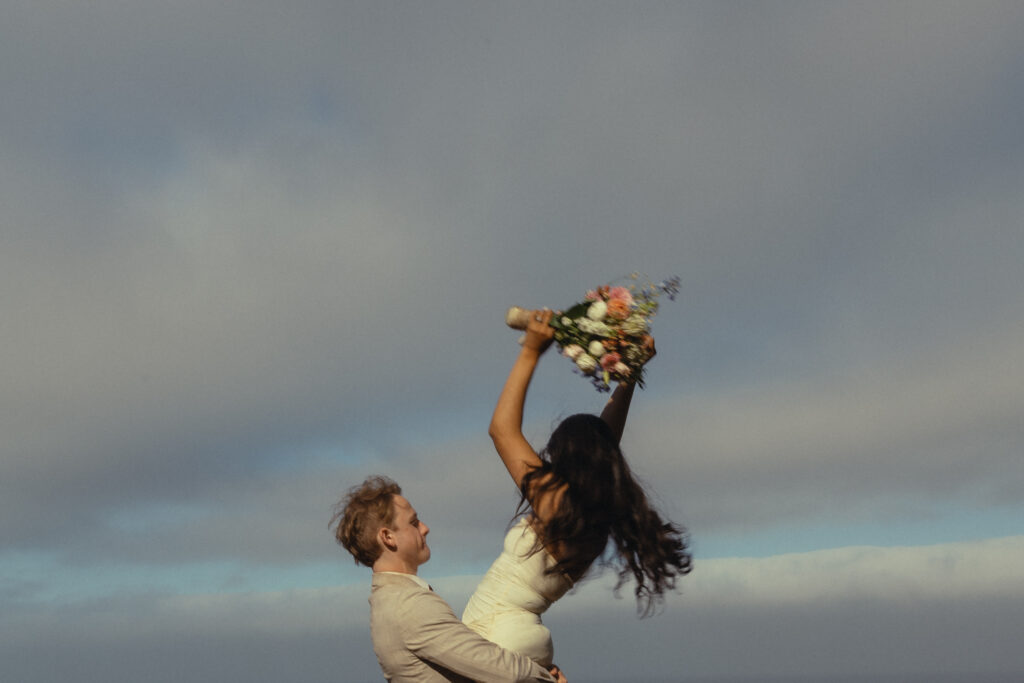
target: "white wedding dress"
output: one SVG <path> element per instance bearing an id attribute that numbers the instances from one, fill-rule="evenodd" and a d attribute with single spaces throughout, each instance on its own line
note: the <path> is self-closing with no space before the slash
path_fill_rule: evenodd
<path id="1" fill-rule="evenodd" d="M 528 656 L 543 667 L 552 666 L 553 648 L 550 632 L 542 623 L 540 616 L 555 601 L 571 588 L 572 582 L 562 573 L 546 574 L 545 570 L 556 562 L 544 548 L 531 555 L 536 542 L 536 534 L 524 517 L 506 533 L 503 550 L 481 581 L 468 603 L 462 618 L 470 628 L 489 640 L 505 648 Z"/>

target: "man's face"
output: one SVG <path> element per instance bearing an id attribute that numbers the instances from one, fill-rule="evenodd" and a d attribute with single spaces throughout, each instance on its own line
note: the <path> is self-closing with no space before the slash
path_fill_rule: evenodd
<path id="1" fill-rule="evenodd" d="M 430 550 L 425 539 L 429 531 L 429 527 L 419 519 L 416 512 L 409 502 L 402 495 L 394 495 L 393 500 L 394 519 L 393 523 L 392 536 L 398 548 L 397 554 L 410 569 L 414 569 L 428 561 L 430 557 Z"/>

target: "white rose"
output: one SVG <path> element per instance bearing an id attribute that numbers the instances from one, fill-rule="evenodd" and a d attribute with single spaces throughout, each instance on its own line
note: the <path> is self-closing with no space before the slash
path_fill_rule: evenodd
<path id="1" fill-rule="evenodd" d="M 586 318 L 579 318 L 576 323 L 579 330 L 587 334 L 605 337 L 610 337 L 612 334 L 611 328 L 607 325 L 601 322 L 597 322 Z"/>
<path id="2" fill-rule="evenodd" d="M 596 358 L 600 358 L 605 353 L 605 349 L 603 345 L 600 341 L 594 340 L 588 346 L 587 350 L 590 355 Z"/>
<path id="3" fill-rule="evenodd" d="M 563 354 L 567 357 L 575 361 L 580 355 L 584 353 L 584 349 L 580 346 L 576 344 L 571 344 L 566 346 L 563 350 Z"/>
<path id="4" fill-rule="evenodd" d="M 567 328 L 571 326 L 573 322 L 572 319 L 566 316 L 562 316 L 560 321 L 562 326 Z"/>
<path id="5" fill-rule="evenodd" d="M 598 366 L 598 361 L 590 355 L 584 353 L 575 359 L 576 366 L 585 374 L 591 374 Z"/>
<path id="6" fill-rule="evenodd" d="M 602 300 L 598 300 L 591 304 L 587 312 L 587 317 L 595 321 L 601 321 L 604 319 L 607 312 L 607 304 Z"/>
<path id="7" fill-rule="evenodd" d="M 625 349 L 624 355 L 628 361 L 635 363 L 646 360 L 646 354 L 641 347 L 634 346 L 630 346 Z"/>
<path id="8" fill-rule="evenodd" d="M 637 336 L 646 333 L 648 329 L 647 319 L 641 315 L 632 315 L 624 321 L 621 326 L 623 331 L 628 334 Z"/>

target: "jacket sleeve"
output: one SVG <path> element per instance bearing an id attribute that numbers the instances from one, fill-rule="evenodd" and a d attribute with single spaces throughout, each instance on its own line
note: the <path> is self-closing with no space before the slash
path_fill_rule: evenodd
<path id="1" fill-rule="evenodd" d="M 408 595 L 403 602 L 401 627 L 406 645 L 419 657 L 470 679 L 490 683 L 511 683 L 545 681 L 555 681 L 549 672 L 526 656 L 504 649 L 475 633 L 456 617 L 446 602 L 434 593 L 416 592 Z"/>

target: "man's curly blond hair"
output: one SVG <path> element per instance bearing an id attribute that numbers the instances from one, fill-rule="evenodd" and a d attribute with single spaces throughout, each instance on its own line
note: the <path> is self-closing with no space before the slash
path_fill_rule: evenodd
<path id="1" fill-rule="evenodd" d="M 383 527 L 393 528 L 394 516 L 393 500 L 395 495 L 401 495 L 401 487 L 387 476 L 376 475 L 368 478 L 360 485 L 350 488 L 345 497 L 334 506 L 334 513 L 328 527 L 333 528 L 337 542 L 352 554 L 357 563 L 372 567 L 381 554 L 381 549 L 376 538 L 378 530 Z"/>

